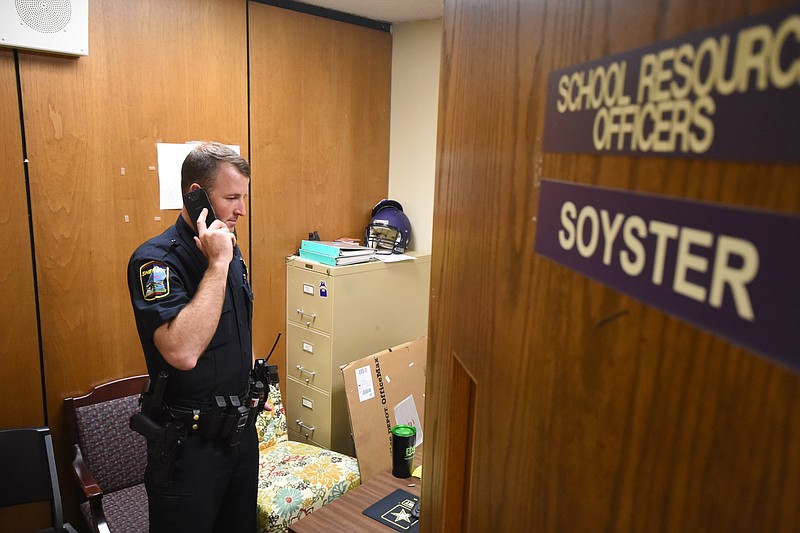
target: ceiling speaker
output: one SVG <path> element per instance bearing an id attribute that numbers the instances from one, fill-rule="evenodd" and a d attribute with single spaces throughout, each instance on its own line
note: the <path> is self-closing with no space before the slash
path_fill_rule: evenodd
<path id="1" fill-rule="evenodd" d="M 0 46 L 44 51 L 72 55 L 88 55 L 88 0 L 0 0 Z"/>

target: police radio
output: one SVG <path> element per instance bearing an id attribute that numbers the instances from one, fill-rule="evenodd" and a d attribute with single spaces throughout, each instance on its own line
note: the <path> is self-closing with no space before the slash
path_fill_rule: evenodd
<path id="1" fill-rule="evenodd" d="M 239 436 L 245 427 L 251 427 L 254 423 L 255 419 L 265 408 L 265 402 L 268 395 L 270 385 L 277 385 L 279 381 L 277 366 L 266 364 L 275 349 L 281 336 L 280 331 L 275 342 L 266 359 L 256 359 L 251 373 L 248 392 L 247 407 L 248 408 L 245 420 L 240 420 L 241 425 L 232 433 L 229 442 L 231 446 L 238 444 Z"/>
<path id="2" fill-rule="evenodd" d="M 279 381 L 278 369 L 277 365 L 269 365 L 268 361 L 275 349 L 281 336 L 281 332 L 279 332 L 275 342 L 268 355 L 265 359 L 256 359 L 254 365 L 251 375 L 249 398 L 251 409 L 255 408 L 256 414 L 260 413 L 264 408 L 264 401 L 268 395 L 270 385 L 278 385 Z"/>

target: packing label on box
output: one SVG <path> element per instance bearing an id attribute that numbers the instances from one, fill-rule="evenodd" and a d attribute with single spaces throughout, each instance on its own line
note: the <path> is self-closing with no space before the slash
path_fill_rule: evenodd
<path id="1" fill-rule="evenodd" d="M 359 402 L 363 402 L 375 397 L 374 386 L 372 379 L 372 375 L 370 370 L 370 366 L 364 366 L 356 369 L 356 380 Z"/>

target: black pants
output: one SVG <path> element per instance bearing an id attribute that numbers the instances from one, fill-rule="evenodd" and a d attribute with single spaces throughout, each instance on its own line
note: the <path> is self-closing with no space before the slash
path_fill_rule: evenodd
<path id="1" fill-rule="evenodd" d="M 254 427 L 243 433 L 239 445 L 232 447 L 220 439 L 210 440 L 194 435 L 187 438 L 177 454 L 172 485 L 166 488 L 154 483 L 154 465 L 148 462 L 145 478 L 149 507 L 150 533 L 255 533 L 257 529 L 257 502 L 258 448 L 256 432 Z"/>

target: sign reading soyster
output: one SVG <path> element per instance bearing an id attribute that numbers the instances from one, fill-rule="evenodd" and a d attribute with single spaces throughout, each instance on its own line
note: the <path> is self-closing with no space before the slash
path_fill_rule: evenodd
<path id="1" fill-rule="evenodd" d="M 796 216 L 548 180 L 541 183 L 535 247 L 537 253 L 687 322 L 800 371 L 800 217 Z"/>
<path id="2" fill-rule="evenodd" d="M 800 163 L 800 4 L 635 50 L 551 72 L 548 79 L 543 147 L 546 151 L 574 153 L 618 154 L 774 162 Z"/>

